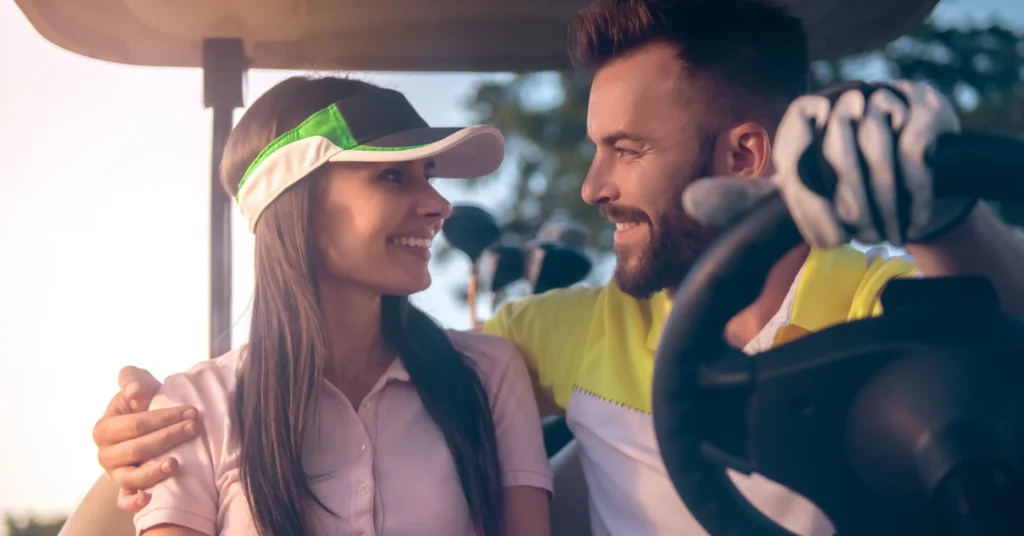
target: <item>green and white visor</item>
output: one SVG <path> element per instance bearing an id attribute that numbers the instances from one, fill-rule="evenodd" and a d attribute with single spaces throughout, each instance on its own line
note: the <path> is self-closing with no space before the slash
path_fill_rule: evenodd
<path id="1" fill-rule="evenodd" d="M 451 128 L 430 128 L 400 92 L 384 89 L 364 90 L 337 102 L 311 116 L 297 127 L 283 134 L 266 147 L 252 163 L 241 180 L 236 198 L 250 231 L 254 231 L 260 215 L 282 192 L 328 162 L 401 162 L 427 158 L 433 158 L 435 176 L 447 178 L 477 178 L 494 172 L 501 166 L 505 152 L 504 138 L 496 128 L 486 125 Z"/>

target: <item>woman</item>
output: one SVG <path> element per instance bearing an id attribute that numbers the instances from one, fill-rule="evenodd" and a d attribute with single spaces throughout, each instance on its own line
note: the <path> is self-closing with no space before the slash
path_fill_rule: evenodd
<path id="1" fill-rule="evenodd" d="M 455 129 L 430 129 L 399 93 L 352 80 L 291 78 L 274 87 L 252 104 L 228 139 L 221 170 L 224 187 L 235 196 L 255 239 L 255 288 L 249 344 L 169 378 L 151 407 L 193 405 L 203 417 L 203 437 L 172 451 L 183 471 L 148 490 L 150 501 L 135 517 L 136 531 L 147 536 L 237 534 L 290 535 L 334 534 L 532 536 L 546 533 L 551 475 L 543 448 L 538 415 L 524 363 L 507 341 L 480 334 L 447 333 L 409 303 L 406 296 L 429 287 L 429 245 L 452 207 L 429 184 L 434 176 L 472 178 L 494 172 L 503 160 L 504 142 L 497 130 L 484 126 Z"/>

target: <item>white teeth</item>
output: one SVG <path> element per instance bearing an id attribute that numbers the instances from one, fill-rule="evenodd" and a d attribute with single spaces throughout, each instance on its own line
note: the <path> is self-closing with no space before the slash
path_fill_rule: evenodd
<path id="1" fill-rule="evenodd" d="M 430 248 L 432 244 L 432 240 L 426 238 L 406 237 L 397 238 L 391 239 L 391 242 L 401 246 L 423 248 Z"/>
<path id="2" fill-rule="evenodd" d="M 626 223 L 616 223 L 616 229 L 619 231 L 625 231 L 633 228 L 639 224 L 631 221 Z"/>

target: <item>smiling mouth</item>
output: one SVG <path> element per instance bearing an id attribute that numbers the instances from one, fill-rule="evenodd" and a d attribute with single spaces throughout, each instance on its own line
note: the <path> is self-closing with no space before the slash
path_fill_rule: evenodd
<path id="1" fill-rule="evenodd" d="M 432 239 L 412 237 L 399 237 L 390 239 L 389 242 L 396 245 L 413 248 L 428 249 L 432 246 Z"/>
<path id="2" fill-rule="evenodd" d="M 624 244 L 636 242 L 645 236 L 644 228 L 649 229 L 649 222 L 645 221 L 634 221 L 623 221 L 615 222 L 614 242 L 617 247 Z"/>
<path id="3" fill-rule="evenodd" d="M 615 224 L 616 231 L 627 231 L 639 225 L 643 224 L 643 222 L 620 222 Z"/>

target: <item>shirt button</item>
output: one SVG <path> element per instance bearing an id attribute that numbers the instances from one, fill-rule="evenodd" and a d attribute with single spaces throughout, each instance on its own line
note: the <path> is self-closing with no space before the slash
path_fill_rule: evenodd
<path id="1" fill-rule="evenodd" d="M 367 445 L 363 444 L 359 446 L 359 449 L 360 453 L 364 453 L 367 449 Z"/>
<path id="2" fill-rule="evenodd" d="M 363 483 L 365 484 L 360 485 L 358 489 L 360 495 L 365 496 L 369 494 L 370 490 L 370 486 L 371 485 Z"/>
<path id="3" fill-rule="evenodd" d="M 370 403 L 364 403 L 363 406 L 363 410 L 366 414 L 371 415 L 373 415 L 373 405 Z"/>

